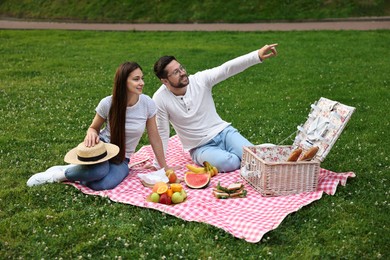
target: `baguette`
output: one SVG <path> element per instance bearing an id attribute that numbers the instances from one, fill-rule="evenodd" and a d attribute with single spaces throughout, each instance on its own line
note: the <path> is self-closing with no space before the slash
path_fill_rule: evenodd
<path id="1" fill-rule="evenodd" d="M 317 153 L 319 149 L 319 147 L 317 146 L 313 147 L 310 148 L 310 149 L 305 152 L 301 158 L 299 158 L 299 161 L 309 161 L 313 159 L 313 158 Z"/>
<path id="2" fill-rule="evenodd" d="M 287 160 L 289 162 L 293 162 L 297 161 L 302 152 L 302 149 L 300 148 L 296 148 L 298 149 L 293 150 Z"/>

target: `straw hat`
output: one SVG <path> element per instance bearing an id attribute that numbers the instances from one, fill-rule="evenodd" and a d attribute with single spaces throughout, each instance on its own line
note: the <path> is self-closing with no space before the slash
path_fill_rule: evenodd
<path id="1" fill-rule="evenodd" d="M 119 147 L 113 144 L 107 143 L 101 141 L 92 147 L 86 147 L 83 142 L 79 144 L 76 148 L 74 148 L 67 153 L 64 158 L 64 161 L 71 164 L 87 165 L 100 163 L 108 160 L 115 156 L 119 153 Z"/>

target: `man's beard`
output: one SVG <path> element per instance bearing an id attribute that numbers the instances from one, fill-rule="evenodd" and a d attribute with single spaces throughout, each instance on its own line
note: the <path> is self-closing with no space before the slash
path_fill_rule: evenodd
<path id="1" fill-rule="evenodd" d="M 171 86 L 174 88 L 180 89 L 185 87 L 189 84 L 189 80 L 187 75 L 183 75 L 185 76 L 181 76 L 179 82 L 176 84 L 172 83 L 168 78 L 168 80 Z M 182 79 L 185 79 L 183 78 L 187 78 L 188 83 L 184 84 L 183 82 L 182 84 Z"/>

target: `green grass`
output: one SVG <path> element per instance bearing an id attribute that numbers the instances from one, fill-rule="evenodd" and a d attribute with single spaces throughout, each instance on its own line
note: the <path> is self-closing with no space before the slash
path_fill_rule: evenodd
<path id="1" fill-rule="evenodd" d="M 217 0 L 195 1 L 181 1 L 177 0 L 165 1 L 156 0 L 150 1 L 123 1 L 101 0 L 84 1 L 74 0 L 53 0 L 49 1 L 45 0 L 2 0 L 0 4 L 0 16 L 7 17 L 29 19 L 62 20 L 70 20 L 96 22 L 124 22 L 147 23 L 151 22 L 164 23 L 172 23 L 183 22 L 187 23 L 222 22 L 230 22 L 237 23 L 276 20 L 291 20 L 337 18 L 377 16 L 390 16 L 390 2 L 383 0 L 332 0 L 328 1 L 320 0 L 296 0 L 292 1 L 280 0 L 237 0 L 231 1 Z"/>
<path id="2" fill-rule="evenodd" d="M 361 259 L 389 258 L 389 155 L 389 131 L 390 31 L 330 31 L 245 33 L 213 32 L 148 32 L 30 31 L 0 30 L 0 115 L 0 182 L 0 258 L 40 259 L 113 258 L 121 256 L 126 259 L 142 258 L 149 259 L 171 258 L 206 259 Z M 94 109 L 101 98 L 110 94 L 116 67 L 125 60 L 136 60 L 143 66 L 146 84 L 145 93 L 151 96 L 160 84 L 152 73 L 153 62 L 161 55 L 173 54 L 185 65 L 190 73 L 213 66 L 272 42 L 279 42 L 279 56 L 265 62 L 219 84 L 213 91 L 218 110 L 223 118 L 229 121 L 254 143 L 272 142 L 279 143 L 295 131 L 297 125 L 305 121 L 311 103 L 323 96 L 356 107 L 356 112 L 322 166 L 337 172 L 354 171 L 358 177 L 348 180 L 347 187 L 339 187 L 335 196 L 327 196 L 287 217 L 277 229 L 266 234 L 260 243 L 252 244 L 236 238 L 218 228 L 205 224 L 188 222 L 160 212 L 112 202 L 105 198 L 85 195 L 68 185 L 56 184 L 28 188 L 25 183 L 31 175 L 54 165 L 63 164 L 63 155 L 82 139 L 94 115 Z M 144 137 L 140 145 L 148 144 L 148 139 Z"/>

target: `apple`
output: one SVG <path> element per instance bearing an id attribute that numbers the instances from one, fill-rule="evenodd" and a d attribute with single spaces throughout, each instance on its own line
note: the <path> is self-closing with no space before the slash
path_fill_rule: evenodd
<path id="1" fill-rule="evenodd" d="M 156 192 L 153 192 L 150 197 L 151 201 L 157 203 L 158 203 L 160 199 L 160 195 Z"/>
<path id="2" fill-rule="evenodd" d="M 177 204 L 183 202 L 184 199 L 181 193 L 182 192 L 174 192 L 172 196 L 172 203 Z"/>
<path id="3" fill-rule="evenodd" d="M 161 195 L 160 198 L 159 203 L 169 205 L 171 204 L 171 198 L 165 193 Z"/>
<path id="4" fill-rule="evenodd" d="M 183 198 L 183 200 L 187 198 L 187 194 L 185 190 L 183 189 L 182 188 L 181 192 L 180 192 Z"/>

